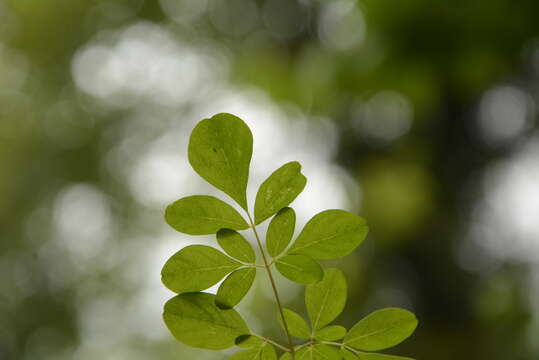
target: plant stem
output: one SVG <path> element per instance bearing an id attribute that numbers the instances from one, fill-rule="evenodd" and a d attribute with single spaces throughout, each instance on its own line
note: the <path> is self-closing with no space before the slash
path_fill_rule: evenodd
<path id="1" fill-rule="evenodd" d="M 278 293 L 275 281 L 272 274 L 270 264 L 267 259 L 259 236 L 256 230 L 256 228 L 249 212 L 247 210 L 247 215 L 249 219 L 251 227 L 253 230 L 258 246 L 260 250 L 267 273 L 269 278 L 276 301 L 283 324 L 284 329 L 287 337 L 291 356 L 292 360 L 296 359 L 295 358 L 295 354 L 294 347 L 288 328 L 284 314 L 283 309 Z"/>

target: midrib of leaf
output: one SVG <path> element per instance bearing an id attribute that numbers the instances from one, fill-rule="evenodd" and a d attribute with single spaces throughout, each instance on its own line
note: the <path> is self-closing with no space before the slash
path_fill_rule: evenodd
<path id="1" fill-rule="evenodd" d="M 314 331 L 317 327 L 317 325 L 322 313 L 322 310 L 325 308 L 330 291 L 332 288 L 332 287 L 326 291 L 324 297 L 320 310 L 318 313 L 316 320 L 313 325 L 313 329 Z"/>
<path id="2" fill-rule="evenodd" d="M 249 254 L 246 252 L 245 252 L 243 247 L 239 246 L 235 247 L 240 251 L 241 254 L 245 256 L 246 259 L 249 259 L 250 258 L 250 254 Z"/>
<path id="3" fill-rule="evenodd" d="M 293 250 L 295 253 L 295 251 L 306 248 L 319 243 L 323 241 L 329 240 L 334 238 L 342 234 L 344 234 L 347 232 L 343 232 L 341 233 L 337 233 L 333 235 L 314 241 L 305 244 L 305 245 L 290 249 Z"/>
<path id="4" fill-rule="evenodd" d="M 317 348 L 313 346 L 312 348 L 314 353 L 315 352 L 325 359 L 330 359 L 327 357 L 321 352 L 316 349 Z"/>
<path id="5" fill-rule="evenodd" d="M 221 152 L 225 161 L 226 165 L 227 169 L 228 168 L 230 173 L 233 173 L 237 171 L 230 165 L 230 160 L 229 162 L 228 156 L 223 145 L 222 144 L 220 149 L 219 149 Z M 235 192 L 236 190 L 237 192 L 238 185 L 237 180 L 234 176 L 230 179 L 232 180 L 231 183 L 233 184 Z M 241 193 L 240 196 L 241 198 Z"/>
<path id="6" fill-rule="evenodd" d="M 278 261 L 278 262 L 284 265 L 294 269 L 297 270 L 301 271 L 302 269 L 303 268 L 294 265 L 290 263 L 285 262 L 281 260 Z"/>
<path id="7" fill-rule="evenodd" d="M 253 269 L 249 269 L 249 271 L 245 272 L 246 273 L 242 276 L 241 281 L 245 280 L 246 277 L 247 279 L 247 277 Z"/>
<path id="8" fill-rule="evenodd" d="M 207 320 L 181 315 L 170 313 L 169 312 L 169 316 L 174 316 L 179 318 L 197 321 L 202 323 L 211 325 L 211 326 L 219 328 L 232 330 L 237 331 L 241 330 L 240 329 L 221 324 Z"/>
<path id="9" fill-rule="evenodd" d="M 241 223 L 237 223 L 223 218 L 218 218 L 203 216 L 195 216 L 193 217 L 207 220 L 214 220 L 219 221 L 230 224 L 234 225 L 243 226 Z"/>
<path id="10" fill-rule="evenodd" d="M 221 265 L 223 266 L 205 267 L 198 268 L 194 270 L 186 270 L 192 273 L 203 272 L 212 271 L 222 269 L 235 269 L 242 265 Z"/>
<path id="11" fill-rule="evenodd" d="M 250 359 L 255 360 L 261 355 L 261 354 L 263 350 L 263 346 L 265 345 L 261 346 L 258 350 L 258 351 L 255 355 L 255 356 Z"/>
<path id="12" fill-rule="evenodd" d="M 384 333 L 396 328 L 404 322 L 399 322 L 401 323 L 398 323 L 380 330 L 376 330 L 370 333 L 358 336 L 350 340 L 346 341 L 348 343 L 368 337 Z"/>

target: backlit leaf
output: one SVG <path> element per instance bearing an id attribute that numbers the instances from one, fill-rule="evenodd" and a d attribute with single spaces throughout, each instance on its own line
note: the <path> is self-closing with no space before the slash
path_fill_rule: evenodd
<path id="1" fill-rule="evenodd" d="M 330 259 L 342 257 L 350 253 L 363 241 L 366 236 L 368 229 L 364 219 L 352 213 L 341 210 L 326 210 L 314 216 L 306 225 L 288 252 L 291 254 L 301 254 L 308 255 L 316 259 Z"/>
<path id="2" fill-rule="evenodd" d="M 277 270 L 285 277 L 292 281 L 303 284 L 312 284 L 321 280 L 323 276 L 323 271 L 320 265 L 316 261 L 309 257 L 304 255 L 287 255 L 277 260 L 275 263 Z"/>
<path id="3" fill-rule="evenodd" d="M 311 332 L 309 327 L 304 319 L 300 315 L 293 311 L 285 308 L 283 312 L 288 328 L 290 334 L 298 338 L 305 339 L 309 339 L 311 336 Z M 284 325 L 283 325 L 281 316 L 278 313 L 278 319 L 281 326 L 284 330 Z"/>
<path id="4" fill-rule="evenodd" d="M 307 180 L 301 172 L 301 165 L 295 161 L 284 165 L 272 173 L 261 185 L 256 197 L 254 212 L 255 224 L 259 224 L 276 213 L 281 209 L 289 205 L 304 189 Z"/>
<path id="5" fill-rule="evenodd" d="M 358 356 L 350 351 L 346 349 L 342 348 L 340 351 L 342 356 L 344 360 L 360 360 Z"/>
<path id="6" fill-rule="evenodd" d="M 163 284 L 171 290 L 177 293 L 192 292 L 206 289 L 218 283 L 222 278 L 242 265 L 242 264 L 228 257 L 219 251 L 211 247 L 202 245 L 191 245 L 182 249 L 172 256 L 165 264 L 161 272 Z"/>
<path id="7" fill-rule="evenodd" d="M 314 337 L 316 340 L 323 341 L 335 341 L 343 338 L 346 334 L 346 328 L 336 325 L 331 325 L 333 326 L 328 326 L 317 331 L 316 332 Z"/>
<path id="8" fill-rule="evenodd" d="M 236 346 L 243 348 L 246 348 L 259 347 L 263 345 L 265 341 L 261 338 L 257 336 L 248 334 L 244 334 L 246 335 L 240 335 L 240 336 L 236 338 L 235 342 Z"/>
<path id="9" fill-rule="evenodd" d="M 256 257 L 253 249 L 249 242 L 240 234 L 234 230 L 226 229 L 222 229 L 217 232 L 217 240 L 219 244 L 227 254 L 241 261 L 248 263 L 255 263 Z"/>
<path id="10" fill-rule="evenodd" d="M 266 343 L 259 347 L 254 348 L 236 353 L 229 358 L 231 360 L 277 360 L 277 355 L 272 345 Z"/>
<path id="11" fill-rule="evenodd" d="M 249 174 L 249 168 L 252 155 L 253 142 L 252 133 L 246 124 L 239 118 L 231 114 L 219 113 L 208 119 L 202 120 L 196 125 L 191 134 L 188 147 L 188 155 L 189 161 L 194 170 L 204 179 L 233 198 L 242 208 L 247 209 L 246 190 Z"/>
<path id="12" fill-rule="evenodd" d="M 220 228 L 227 228 L 237 230 L 243 230 L 249 227 L 245 220 L 234 208 L 223 201 L 211 196 L 194 195 L 180 199 L 171 204 L 166 208 L 165 217 L 166 221 L 171 227 L 180 232 L 192 235 L 202 235 L 215 234 Z"/>
<path id="13" fill-rule="evenodd" d="M 417 320 L 414 314 L 404 309 L 392 308 L 387 308 L 375 312 L 369 315 L 360 321 L 349 331 L 344 340 L 345 344 L 361 350 L 374 351 L 385 349 L 399 344 L 411 335 L 417 327 Z"/>
<path id="14" fill-rule="evenodd" d="M 327 345 L 321 344 L 315 344 L 317 345 L 312 345 L 302 348 L 296 353 L 295 360 L 341 360 L 342 358 L 339 349 L 335 347 Z"/>
<path id="15" fill-rule="evenodd" d="M 237 270 L 230 274 L 223 282 L 220 286 L 216 295 L 216 302 L 217 306 L 224 309 L 236 306 L 248 292 L 252 285 L 256 275 L 256 269 L 251 267 L 252 268 L 245 268 Z"/>
<path id="16" fill-rule="evenodd" d="M 390 355 L 381 354 L 373 353 L 361 353 L 360 358 L 361 356 L 360 360 L 414 360 L 414 359 L 407 357 L 396 356 Z"/>
<path id="17" fill-rule="evenodd" d="M 185 293 L 177 296 L 171 299 L 165 304 L 163 318 L 168 328 L 177 339 L 188 346 L 213 350 L 220 350 L 228 348 L 235 344 L 235 340 L 238 336 L 249 332 L 248 328 L 239 314 L 233 309 L 225 310 L 219 309 L 215 304 L 214 295 L 205 293 Z"/>
<path id="18" fill-rule="evenodd" d="M 305 294 L 305 300 L 307 309 L 312 326 L 312 328 L 316 330 L 320 329 L 335 319 L 343 310 L 346 302 L 347 292 L 347 285 L 346 280 L 342 272 L 336 268 L 331 268 L 324 271 L 323 281 L 307 286 Z"/>
<path id="19" fill-rule="evenodd" d="M 291 208 L 287 207 L 280 210 L 270 222 L 266 235 L 266 245 L 268 252 L 272 257 L 276 257 L 284 251 L 292 239 L 294 233 L 296 217 L 294 210 Z"/>

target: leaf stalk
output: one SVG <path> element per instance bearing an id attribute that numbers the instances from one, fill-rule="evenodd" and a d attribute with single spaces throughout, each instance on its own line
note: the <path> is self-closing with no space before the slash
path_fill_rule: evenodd
<path id="1" fill-rule="evenodd" d="M 287 338 L 290 352 L 292 360 L 295 360 L 295 352 L 293 343 L 284 314 L 283 309 L 278 292 L 274 278 L 271 269 L 271 265 L 268 261 L 255 225 L 249 212 L 246 211 L 250 224 L 255 236 L 259 249 L 261 253 L 265 268 L 269 278 L 276 301 L 281 318 L 283 323 L 283 327 Z"/>

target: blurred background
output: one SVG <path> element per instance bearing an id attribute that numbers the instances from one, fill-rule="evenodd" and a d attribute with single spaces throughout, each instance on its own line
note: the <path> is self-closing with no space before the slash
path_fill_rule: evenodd
<path id="1" fill-rule="evenodd" d="M 363 215 L 372 227 L 368 238 L 354 254 L 325 266 L 338 265 L 347 275 L 350 292 L 348 307 L 336 322 L 348 327 L 370 311 L 387 306 L 402 306 L 417 312 L 421 325 L 413 338 L 395 349 L 396 353 L 426 360 L 483 359 L 539 360 L 539 136 L 537 107 L 539 99 L 539 4 L 536 0 L 446 1 L 331 0 L 0 0 L 0 360 L 226 359 L 226 354 L 188 348 L 172 339 L 161 320 L 162 304 L 173 295 L 160 284 L 160 269 L 168 257 L 188 243 L 216 244 L 211 237 L 186 237 L 165 226 L 163 207 L 184 195 L 217 193 L 191 170 L 186 159 L 186 142 L 194 123 L 217 112 L 231 112 L 243 118 L 254 132 L 255 150 L 251 172 L 250 200 L 263 179 L 287 160 L 300 160 L 309 183 L 293 205 L 299 213 L 297 232 L 312 215 L 326 208 L 345 208 Z M 273 310 L 274 303 L 263 273 L 239 309 L 253 330 L 282 339 Z M 286 305 L 304 314 L 303 289 L 282 278 L 278 281 Z"/>

